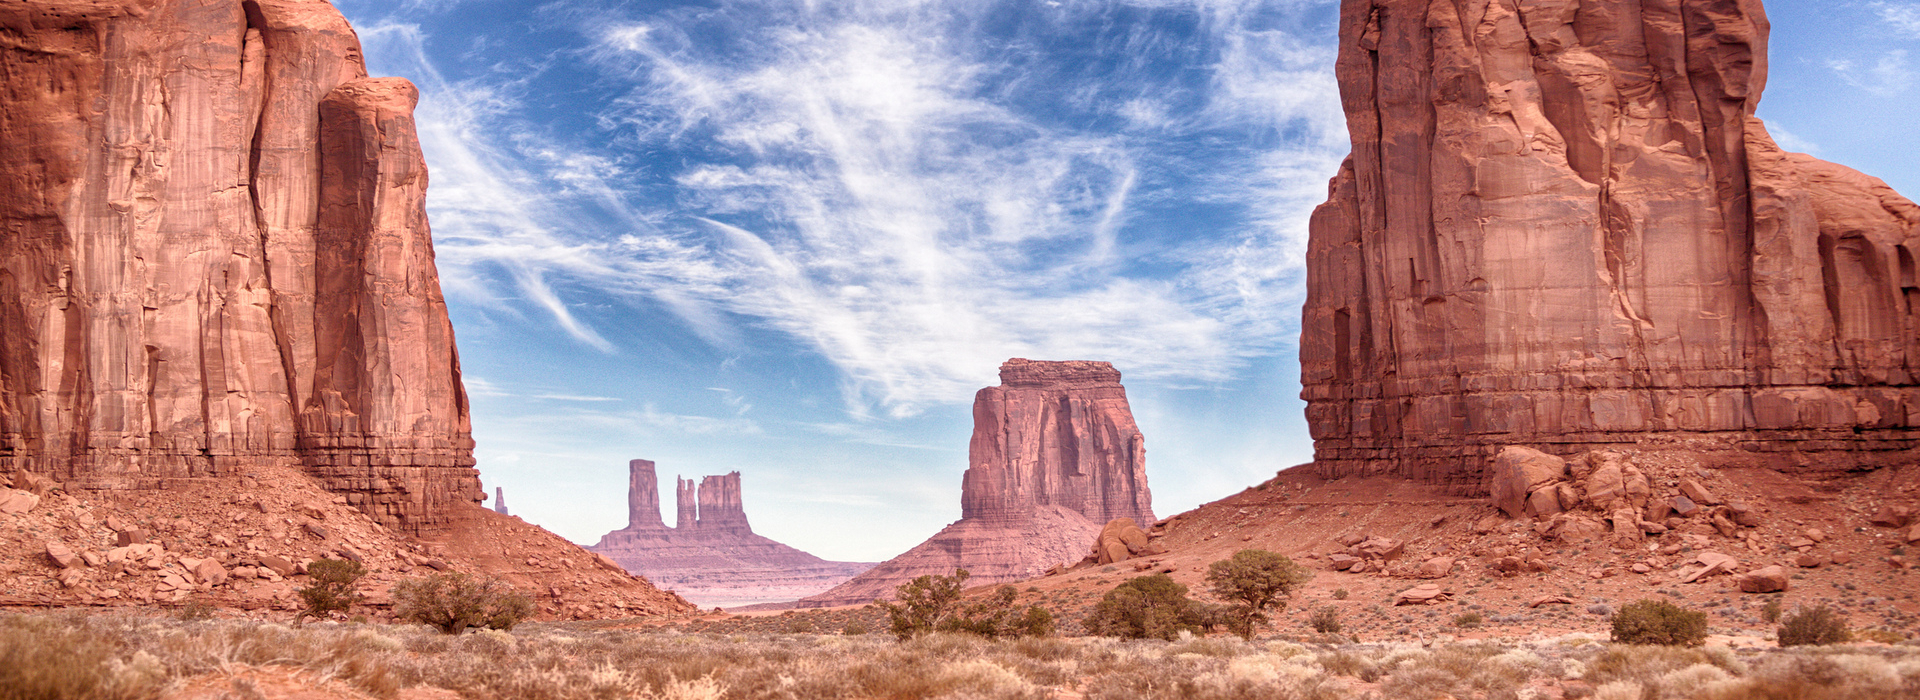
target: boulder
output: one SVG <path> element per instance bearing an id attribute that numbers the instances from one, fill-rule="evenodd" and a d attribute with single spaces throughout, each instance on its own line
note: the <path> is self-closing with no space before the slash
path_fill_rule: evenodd
<path id="1" fill-rule="evenodd" d="M 1531 493 L 1564 478 L 1567 472 L 1566 460 L 1531 448 L 1520 446 L 1505 446 L 1491 459 L 1487 471 L 1487 487 L 1494 505 L 1511 517 L 1519 518 L 1528 515 L 1527 504 Z"/>
<path id="2" fill-rule="evenodd" d="M 1431 604 L 1445 599 L 1448 595 L 1438 584 L 1424 584 L 1403 591 L 1397 594 L 1394 599 L 1394 605 Z"/>
<path id="3" fill-rule="evenodd" d="M 48 557 L 56 565 L 65 569 L 80 568 L 84 562 L 74 551 L 62 543 L 55 541 L 47 541 L 44 546 L 44 550 Z"/>
<path id="4" fill-rule="evenodd" d="M 1870 519 L 1871 523 L 1878 526 L 1896 528 L 1904 527 L 1914 522 L 1915 518 L 1914 507 L 1903 505 L 1887 505 L 1878 509 Z"/>
<path id="5" fill-rule="evenodd" d="M 1759 513 L 1751 506 L 1743 502 L 1729 502 L 1726 506 L 1732 520 L 1738 525 L 1745 527 L 1759 527 L 1763 522 Z"/>
<path id="6" fill-rule="evenodd" d="M 1345 553 L 1334 553 L 1327 557 L 1330 564 L 1334 570 L 1344 571 L 1348 570 L 1361 561 L 1361 559 Z"/>
<path id="7" fill-rule="evenodd" d="M 1850 563 L 1854 558 L 1850 552 L 1842 551 L 1837 551 L 1832 554 L 1832 559 L 1833 563 L 1842 565 Z"/>
<path id="8" fill-rule="evenodd" d="M 1703 552 L 1694 559 L 1701 567 L 1683 575 L 1681 583 L 1692 583 L 1716 574 L 1730 573 L 1738 564 L 1738 560 L 1731 556 L 1715 552 Z"/>
<path id="9" fill-rule="evenodd" d="M 1674 512 L 1671 500 L 1665 499 L 1655 499 L 1650 502 L 1644 511 L 1643 520 L 1650 522 L 1663 522 Z"/>
<path id="10" fill-rule="evenodd" d="M 1448 557 L 1434 557 L 1422 563 L 1418 568 L 1415 574 L 1418 578 L 1431 579 L 1443 578 L 1449 575 L 1455 563 L 1455 559 Z"/>
<path id="11" fill-rule="evenodd" d="M 1645 534 L 1639 516 L 1639 510 L 1628 503 L 1621 501 L 1622 507 L 1614 511 L 1611 516 L 1613 535 L 1613 544 L 1617 547 L 1634 547 L 1644 541 Z"/>
<path id="12" fill-rule="evenodd" d="M 1369 536 L 1366 540 L 1350 549 L 1351 553 L 1364 559 L 1375 560 L 1389 560 L 1398 558 L 1404 551 L 1404 542 L 1390 538 L 1378 536 Z"/>
<path id="13" fill-rule="evenodd" d="M 1826 564 L 1827 562 L 1826 558 L 1816 553 L 1808 552 L 1804 552 L 1797 555 L 1794 560 L 1795 565 L 1804 568 L 1817 568 Z"/>
<path id="14" fill-rule="evenodd" d="M 30 512 L 40 503 L 40 496 L 30 491 L 5 488 L 0 488 L 0 513 L 16 514 Z"/>
<path id="15" fill-rule="evenodd" d="M 1906 542 L 1910 544 L 1920 544 L 1920 524 L 1916 524 L 1909 529 L 1905 536 Z"/>
<path id="16" fill-rule="evenodd" d="M 218 586 L 225 582 L 230 574 L 216 559 L 208 558 L 197 561 L 189 570 L 199 582 L 209 586 Z"/>
<path id="17" fill-rule="evenodd" d="M 1536 598 L 1528 604 L 1530 608 L 1537 608 L 1546 605 L 1564 604 L 1570 605 L 1576 602 L 1570 598 L 1559 596 L 1548 595 Z"/>
<path id="18" fill-rule="evenodd" d="M 1680 481 L 1679 487 L 1683 495 L 1696 504 L 1705 505 L 1716 505 L 1720 502 L 1706 487 L 1697 480 L 1689 478 Z"/>
<path id="19" fill-rule="evenodd" d="M 259 558 L 259 565 L 264 567 L 283 577 L 292 576 L 297 572 L 295 563 L 283 557 L 276 555 L 264 555 Z"/>
<path id="20" fill-rule="evenodd" d="M 1669 501 L 1670 506 L 1673 513 L 1681 517 L 1690 517 L 1700 510 L 1699 506 L 1687 496 L 1676 496 Z"/>
<path id="21" fill-rule="evenodd" d="M 1538 489 L 1530 494 L 1527 501 L 1528 512 L 1534 515 L 1541 515 L 1548 516 L 1562 512 L 1563 508 L 1559 495 L 1559 488 L 1549 486 Z"/>
<path id="22" fill-rule="evenodd" d="M 1772 565 L 1746 574 L 1738 578 L 1738 586 L 1741 591 L 1749 593 L 1769 593 L 1788 590 L 1790 576 L 1782 566 Z"/>

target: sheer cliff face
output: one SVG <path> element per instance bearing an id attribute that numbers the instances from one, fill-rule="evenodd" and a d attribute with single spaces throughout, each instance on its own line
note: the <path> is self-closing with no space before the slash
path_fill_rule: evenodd
<path id="1" fill-rule="evenodd" d="M 1301 355 L 1318 468 L 1329 475 L 1388 471 L 1472 488 L 1485 457 L 1501 444 L 1558 445 L 1557 452 L 1665 436 L 1705 439 L 1724 450 L 1825 453 L 1835 462 L 1873 460 L 1872 451 L 1913 448 L 1920 423 L 1920 324 L 1914 266 L 1920 210 L 1871 176 L 1776 148 L 1754 113 L 1765 80 L 1767 24 L 1758 0 L 1451 0 L 1346 0 L 1342 9 L 1338 76 L 1354 149 L 1312 219 Z"/>
<path id="2" fill-rule="evenodd" d="M 457 506 L 480 500 L 453 336 L 437 280 L 423 203 L 427 177 L 410 116 L 418 95 L 404 79 L 367 78 L 354 32 L 330 4 L 320 0 L 153 0 L 118 2 L 46 0 L 0 7 L 10 40 L 0 51 L 0 347 L 0 470 L 28 469 L 90 488 L 162 487 L 168 479 L 219 474 L 265 462 L 299 464 L 383 523 L 419 532 L 443 525 Z"/>
<path id="3" fill-rule="evenodd" d="M 1106 362 L 1077 361 L 1051 362 L 1014 358 L 1000 368 L 1002 385 L 979 390 L 974 406 L 974 431 L 969 447 L 970 466 L 963 478 L 963 519 L 1019 519 L 1031 515 L 1037 506 L 1058 506 L 1080 513 L 1096 524 L 1124 516 L 1146 524 L 1154 521 L 1144 468 L 1145 454 L 1142 436 L 1132 418 L 1119 372 Z"/>

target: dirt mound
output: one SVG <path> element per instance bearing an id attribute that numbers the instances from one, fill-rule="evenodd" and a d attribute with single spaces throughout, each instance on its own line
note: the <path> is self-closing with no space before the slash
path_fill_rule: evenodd
<path id="1" fill-rule="evenodd" d="M 541 528 L 476 506 L 466 506 L 435 539 L 418 539 L 379 524 L 296 469 L 264 467 L 239 476 L 185 479 L 162 490 L 48 492 L 28 511 L 0 515 L 0 606 L 181 606 L 193 601 L 245 611 L 294 611 L 300 607 L 296 590 L 305 585 L 304 563 L 322 557 L 355 559 L 371 571 L 360 586 L 369 596 L 366 612 L 379 617 L 390 604 L 386 591 L 395 581 L 446 570 L 501 577 L 535 598 L 539 617 L 565 619 L 683 615 L 696 611 L 690 603 Z"/>

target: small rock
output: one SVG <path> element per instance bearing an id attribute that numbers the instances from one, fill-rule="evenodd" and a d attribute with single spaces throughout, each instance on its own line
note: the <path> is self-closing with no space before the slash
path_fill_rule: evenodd
<path id="1" fill-rule="evenodd" d="M 82 565 L 82 560 L 68 547 L 58 541 L 46 541 L 44 547 L 46 554 L 56 565 L 64 569 L 74 569 Z"/>
<path id="2" fill-rule="evenodd" d="M 1693 479 L 1684 479 L 1680 482 L 1679 487 L 1683 495 L 1694 503 L 1702 505 L 1715 505 L 1720 502 L 1704 485 Z"/>
<path id="3" fill-rule="evenodd" d="M 87 566 L 97 568 L 107 564 L 105 557 L 101 554 L 89 550 L 80 552 L 80 556 Z"/>
<path id="4" fill-rule="evenodd" d="M 1699 510 L 1699 506 L 1687 496 L 1676 496 L 1669 501 L 1672 511 L 1681 517 L 1690 517 Z"/>
<path id="5" fill-rule="evenodd" d="M 198 561 L 196 565 L 190 567 L 190 572 L 201 582 L 211 586 L 217 586 L 226 581 L 228 577 L 228 571 L 216 560 L 210 558 Z"/>
<path id="6" fill-rule="evenodd" d="M 1360 561 L 1358 558 L 1344 553 L 1334 553 L 1327 557 L 1329 562 L 1334 570 L 1345 571 L 1351 569 L 1354 565 Z"/>
<path id="7" fill-rule="evenodd" d="M 1652 571 L 1652 567 L 1644 563 L 1634 563 L 1631 568 L 1635 573 L 1642 574 L 1650 573 Z"/>
<path id="8" fill-rule="evenodd" d="M 264 555 L 259 558 L 259 564 L 282 577 L 294 575 L 296 571 L 296 564 L 283 557 L 272 555 Z"/>
<path id="9" fill-rule="evenodd" d="M 1342 546 L 1351 546 L 1356 545 L 1366 540 L 1368 536 L 1357 534 L 1348 534 L 1337 538 Z"/>
<path id="10" fill-rule="evenodd" d="M 1920 524 L 1915 524 L 1906 534 L 1905 540 L 1910 544 L 1920 544 Z"/>
<path id="11" fill-rule="evenodd" d="M 1572 599 L 1560 596 L 1543 596 L 1532 601 L 1529 605 L 1530 608 L 1537 608 L 1544 605 L 1557 604 L 1566 604 L 1570 605 L 1574 603 Z"/>
<path id="12" fill-rule="evenodd" d="M 1792 548 L 1799 549 L 1811 548 L 1816 544 L 1814 540 L 1802 537 L 1796 537 L 1788 540 L 1787 545 Z"/>
<path id="13" fill-rule="evenodd" d="M 1455 563 L 1455 559 L 1448 557 L 1435 557 L 1424 562 L 1420 565 L 1416 573 L 1419 578 L 1432 579 L 1443 578 L 1449 575 Z"/>
<path id="14" fill-rule="evenodd" d="M 1794 564 L 1802 568 L 1817 568 L 1826 564 L 1826 559 L 1814 553 L 1808 552 L 1799 554 L 1795 557 Z"/>
<path id="15" fill-rule="evenodd" d="M 295 511 L 301 514 L 316 520 L 325 520 L 326 515 L 324 510 L 310 503 L 302 503 L 295 506 Z"/>
<path id="16" fill-rule="evenodd" d="M 1749 593 L 1769 593 L 1787 590 L 1789 583 L 1789 576 L 1785 569 L 1777 565 L 1773 565 L 1748 573 L 1738 578 L 1738 585 L 1741 591 Z"/>
<path id="17" fill-rule="evenodd" d="M 1853 557 L 1852 557 L 1851 553 L 1844 551 L 1839 551 L 1832 554 L 1832 560 L 1834 564 L 1847 564 L 1851 562 Z"/>
<path id="18" fill-rule="evenodd" d="M 1443 599 L 1448 596 L 1438 584 L 1424 584 L 1401 592 L 1395 596 L 1395 605 L 1428 604 Z"/>
<path id="19" fill-rule="evenodd" d="M 1874 525 L 1897 528 L 1906 526 L 1914 522 L 1914 510 L 1911 506 L 1897 505 L 1891 505 L 1880 508 L 1869 520 Z"/>
<path id="20" fill-rule="evenodd" d="M 318 539 L 327 539 L 330 534 L 326 528 L 314 522 L 303 523 L 303 530 L 312 536 Z"/>
<path id="21" fill-rule="evenodd" d="M 1825 542 L 1827 538 L 1827 534 L 1820 528 L 1809 528 L 1802 533 L 1802 536 L 1816 543 Z"/>
<path id="22" fill-rule="evenodd" d="M 116 536 L 116 545 L 119 546 L 139 545 L 147 542 L 149 534 L 145 529 L 139 528 L 129 527 L 118 532 Z"/>
<path id="23" fill-rule="evenodd" d="M 0 488 L 0 513 L 20 514 L 33 510 L 39 503 L 41 497 L 29 491 Z"/>

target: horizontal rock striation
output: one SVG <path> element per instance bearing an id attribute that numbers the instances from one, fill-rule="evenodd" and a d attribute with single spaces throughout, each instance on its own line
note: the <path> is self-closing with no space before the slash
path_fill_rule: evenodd
<path id="1" fill-rule="evenodd" d="M 869 563 L 827 561 L 752 532 L 742 507 L 740 472 L 705 477 L 696 488 L 692 480 L 676 479 L 679 504 L 678 527 L 665 527 L 661 516 L 654 461 L 636 459 L 629 462 L 629 526 L 606 534 L 590 550 L 610 558 L 625 569 L 700 605 L 730 607 L 793 600 L 824 591 L 874 566 Z"/>
<path id="2" fill-rule="evenodd" d="M 437 279 L 423 201 L 428 179 L 411 118 L 418 93 L 401 78 L 367 78 L 356 35 L 324 0 L 155 0 L 140 3 L 48 0 L 0 6 L 8 38 L 0 48 L 0 312 L 0 472 L 34 472 L 83 488 L 149 488 L 266 465 L 297 465 L 384 525 L 418 533 L 440 529 L 464 507 L 481 500 L 454 337 Z"/>
<path id="3" fill-rule="evenodd" d="M 893 596 L 898 585 L 925 574 L 950 574 L 957 568 L 967 568 L 975 585 L 1022 580 L 1042 575 L 1051 567 L 1077 562 L 1086 555 L 1106 522 L 1125 517 L 1142 524 L 1154 522 L 1145 470 L 1144 439 L 1133 420 L 1119 373 L 1106 361 L 1035 361 L 1014 357 L 1000 367 L 1001 385 L 978 391 L 974 406 L 974 430 L 969 446 L 969 467 L 962 479 L 962 517 L 925 542 L 838 587 L 800 602 L 808 607 L 856 604 Z"/>
<path id="4" fill-rule="evenodd" d="M 1916 279 L 1920 209 L 1872 176 L 1777 148 L 1754 113 L 1766 78 L 1768 24 L 1758 0 L 1640 2 L 1346 0 L 1342 7 L 1337 75 L 1354 148 L 1311 221 L 1301 360 L 1316 467 L 1324 477 L 1388 472 L 1477 491 L 1487 457 L 1504 444 L 1528 444 L 1566 455 L 1621 443 L 1677 444 L 1747 462 L 1841 468 L 1909 459 L 1920 438 L 1920 284 Z"/>

